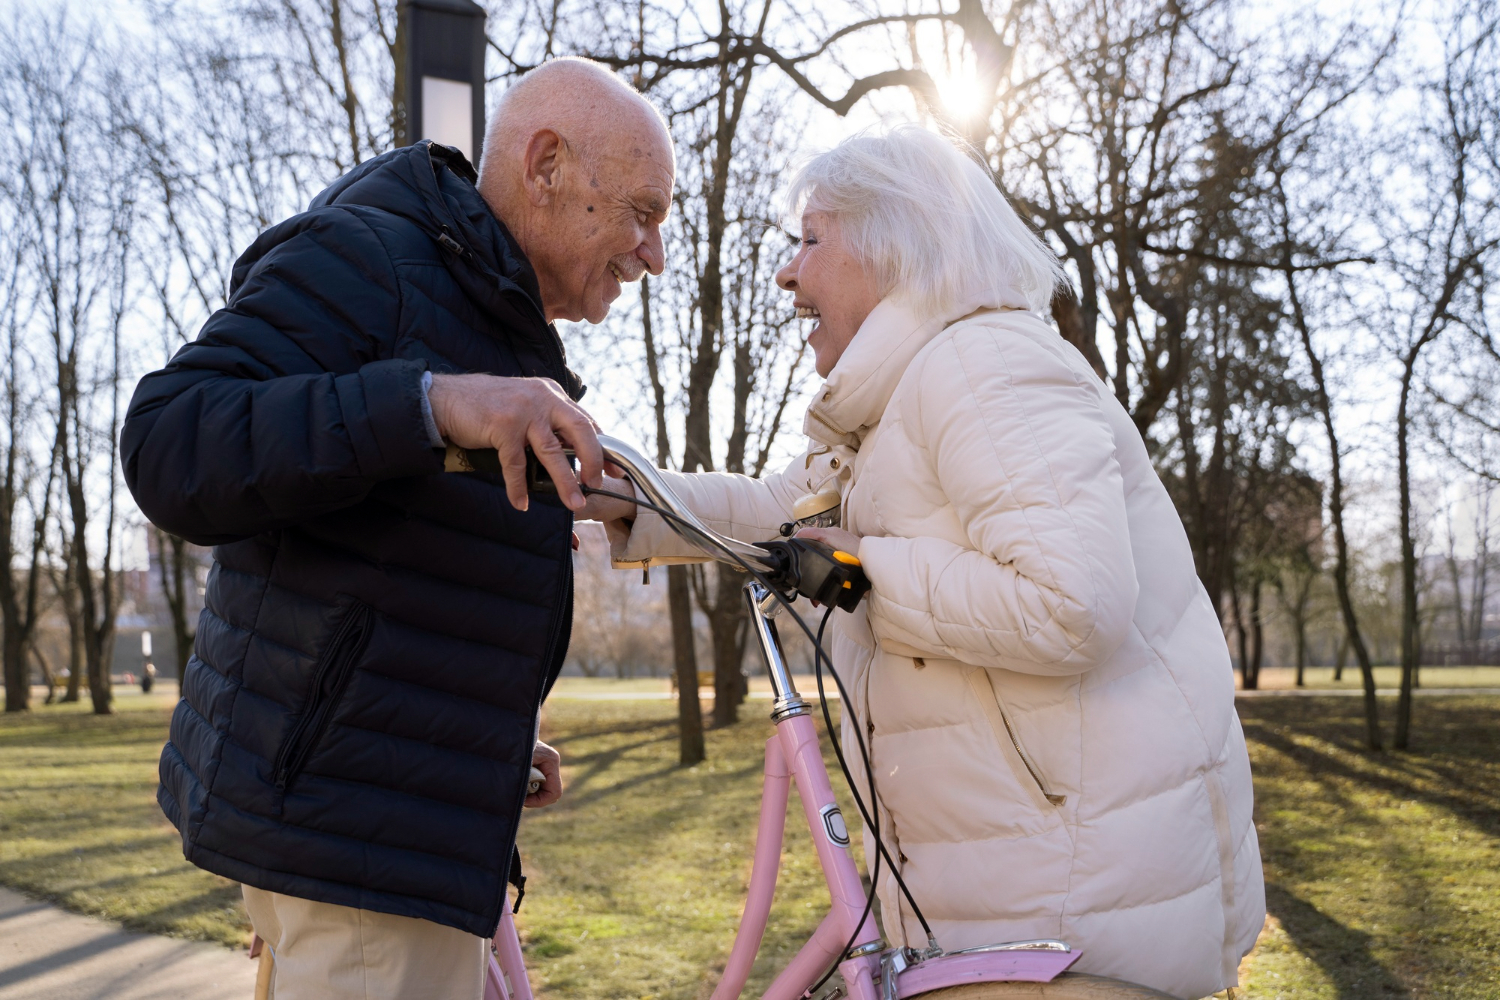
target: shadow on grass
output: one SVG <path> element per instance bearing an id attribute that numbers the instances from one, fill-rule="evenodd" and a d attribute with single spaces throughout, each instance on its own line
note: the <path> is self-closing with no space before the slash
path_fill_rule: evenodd
<path id="1" fill-rule="evenodd" d="M 1412 997 L 1411 992 L 1376 960 L 1372 953 L 1370 934 L 1347 927 L 1275 883 L 1267 883 L 1266 888 L 1267 908 L 1280 922 L 1284 930 L 1295 946 L 1326 973 L 1336 987 L 1339 1000 L 1393 1000 Z"/>
<path id="2" fill-rule="evenodd" d="M 1500 757 L 1500 729 L 1490 708 L 1445 707 L 1443 724 L 1415 737 L 1420 747 L 1414 751 L 1371 754 L 1363 745 L 1362 723 L 1316 715 L 1317 705 L 1297 706 L 1301 718 L 1281 718 L 1275 723 L 1255 717 L 1254 710 L 1239 706 L 1247 738 L 1279 752 L 1314 776 L 1339 778 L 1402 799 L 1418 800 L 1461 817 L 1486 834 L 1500 837 L 1500 798 L 1495 795 L 1493 779 L 1483 771 Z M 1323 747 L 1294 739 L 1293 733 L 1317 732 Z"/>

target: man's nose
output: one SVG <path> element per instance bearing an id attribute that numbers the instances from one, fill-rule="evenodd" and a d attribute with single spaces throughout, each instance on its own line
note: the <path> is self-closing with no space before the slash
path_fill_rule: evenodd
<path id="1" fill-rule="evenodd" d="M 793 265 L 795 260 L 783 266 L 777 273 L 775 279 L 778 286 L 784 290 L 793 291 L 797 290 L 796 272 Z"/>
<path id="2" fill-rule="evenodd" d="M 648 228 L 645 238 L 636 251 L 638 257 L 643 263 L 647 271 L 654 276 L 662 274 L 664 270 L 664 248 L 659 226 L 652 225 Z"/>

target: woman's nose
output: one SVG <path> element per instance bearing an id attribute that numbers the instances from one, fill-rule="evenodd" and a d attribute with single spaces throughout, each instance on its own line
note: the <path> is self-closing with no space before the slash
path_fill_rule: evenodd
<path id="1" fill-rule="evenodd" d="M 793 266 L 793 261 L 786 264 L 776 274 L 776 282 L 779 287 L 788 291 L 795 291 L 797 287 L 796 272 Z"/>

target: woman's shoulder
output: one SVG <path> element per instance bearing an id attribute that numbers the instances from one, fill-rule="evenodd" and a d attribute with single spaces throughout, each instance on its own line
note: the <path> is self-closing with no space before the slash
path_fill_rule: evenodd
<path id="1" fill-rule="evenodd" d="M 1092 373 L 1079 352 L 1065 341 L 1050 322 L 1031 311 L 1016 309 L 991 309 L 978 311 L 953 322 L 929 342 L 908 367 L 898 391 L 901 395 L 963 392 L 977 381 L 999 375 L 1047 381 L 1086 382 Z"/>

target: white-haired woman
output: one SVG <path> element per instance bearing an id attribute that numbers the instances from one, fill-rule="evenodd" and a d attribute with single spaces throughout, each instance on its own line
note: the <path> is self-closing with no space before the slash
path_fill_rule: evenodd
<path id="1" fill-rule="evenodd" d="M 1231 668 L 1219 623 L 1197 578 L 1185 533 L 1131 419 L 1082 358 L 1043 318 L 1060 276 L 1055 257 L 1022 222 L 981 167 L 929 130 L 906 127 L 852 138 L 804 166 L 791 193 L 803 207 L 801 247 L 777 279 L 813 327 L 808 337 L 823 384 L 805 417 L 809 449 L 782 473 L 759 480 L 724 474 L 668 475 L 671 484 L 694 511 L 727 535 L 750 540 L 774 538 L 800 496 L 836 488 L 841 498 L 842 526 L 804 531 L 858 555 L 874 587 L 857 613 L 835 615 L 831 653 L 852 694 L 843 725 L 863 728 L 875 773 L 883 838 L 942 947 L 952 950 L 1020 939 L 1057 937 L 1083 952 L 1076 969 L 1141 983 L 1180 997 L 1198 998 L 1237 983 L 1236 969 L 1263 924 L 1264 898 L 1247 753 L 1234 709 Z M 616 559 L 637 563 L 692 554 L 652 513 L 596 497 L 592 514 L 615 525 Z M 889 873 L 878 884 L 884 929 L 891 942 L 922 948 L 926 939 Z"/>

